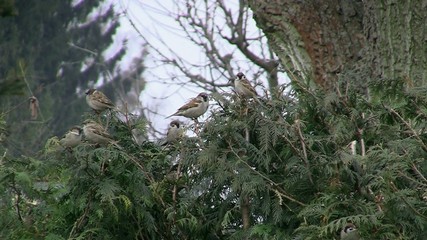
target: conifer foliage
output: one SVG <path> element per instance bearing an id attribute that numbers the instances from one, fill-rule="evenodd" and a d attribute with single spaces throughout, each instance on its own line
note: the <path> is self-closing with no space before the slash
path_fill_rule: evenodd
<path id="1" fill-rule="evenodd" d="M 2 157 L 0 172 L 2 201 L 1 238 L 14 239 L 295 239 L 339 239 L 339 232 L 346 223 L 353 222 L 363 239 L 422 239 L 426 235 L 427 213 L 426 162 L 427 140 L 425 131 L 427 114 L 425 88 L 408 88 L 404 80 L 371 82 L 369 98 L 347 85 L 330 94 L 296 85 L 279 99 L 257 101 L 242 99 L 232 95 L 212 95 L 218 104 L 212 108 L 197 136 L 184 138 L 180 143 L 162 146 L 147 141 L 138 146 L 132 139 L 132 124 L 108 114 L 100 119 L 122 148 L 113 145 L 99 146 L 84 143 L 71 150 L 58 148 L 55 138 L 49 140 L 39 156 L 15 158 Z"/>
<path id="2" fill-rule="evenodd" d="M 104 83 L 104 89 L 112 85 L 116 87 L 127 82 L 144 82 L 140 79 L 132 81 L 130 78 L 141 73 L 145 67 L 139 58 L 139 67 L 131 69 L 127 72 L 119 71 L 119 63 L 127 50 L 124 42 L 118 45 L 117 50 L 114 54 L 106 52 L 114 42 L 119 26 L 118 13 L 114 11 L 114 4 L 107 1 L 82 0 L 78 1 L 68 0 L 59 1 L 55 0 L 35 1 L 22 0 L 6 1 L 2 0 L 0 4 L 0 16 L 3 8 L 12 5 L 16 14 L 8 17 L 0 17 L 0 93 L 3 94 L 8 89 L 10 97 L 0 100 L 0 108 L 8 113 L 5 118 L 10 126 L 9 153 L 19 155 L 23 154 L 28 155 L 38 151 L 49 136 L 63 133 L 73 124 L 79 121 L 82 109 L 85 103 L 83 98 L 85 89 L 93 87 L 98 80 Z M 31 118 L 28 109 L 28 101 L 29 97 L 35 97 L 38 102 L 32 107 Z M 116 96 L 112 93 L 109 98 L 116 100 Z"/>

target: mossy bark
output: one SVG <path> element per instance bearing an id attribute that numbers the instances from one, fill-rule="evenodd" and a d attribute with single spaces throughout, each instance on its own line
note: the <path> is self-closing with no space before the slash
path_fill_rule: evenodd
<path id="1" fill-rule="evenodd" d="M 332 89 L 340 77 L 345 76 L 364 87 L 371 78 L 385 78 L 389 79 L 404 78 L 414 85 L 422 85 L 426 83 L 427 63 L 427 2 L 421 0 L 411 1 L 356 1 L 334 0 L 318 1 L 310 0 L 306 1 L 292 0 L 249 0 L 249 5 L 253 12 L 257 24 L 264 32 L 269 40 L 269 43 L 280 59 L 292 80 L 305 82 L 312 86 L 319 86 L 326 89 Z"/>

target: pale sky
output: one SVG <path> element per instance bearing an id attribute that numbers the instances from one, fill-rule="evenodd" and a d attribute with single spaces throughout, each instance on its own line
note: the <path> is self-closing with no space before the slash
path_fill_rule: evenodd
<path id="1" fill-rule="evenodd" d="M 160 1 L 162 6 L 158 5 L 158 1 L 121 0 L 118 4 L 119 11 L 126 11 L 126 17 L 124 14 L 121 19 L 121 26 L 119 35 L 128 39 L 128 47 L 131 51 L 127 58 L 129 61 L 134 55 L 131 54 L 139 54 L 144 40 L 139 34 L 143 34 L 144 38 L 157 48 L 166 53 L 168 51 L 163 45 L 173 46 L 174 50 L 179 54 L 190 60 L 200 58 L 198 50 L 191 50 L 193 47 L 188 40 L 178 35 L 179 27 L 174 20 L 166 16 L 167 13 L 161 9 L 168 8 L 173 9 L 173 1 L 169 0 Z M 173 113 L 191 98 L 196 96 L 201 90 L 194 88 L 195 87 L 186 89 L 179 86 L 167 83 L 163 83 L 169 76 L 168 71 L 172 71 L 166 66 L 159 67 L 155 58 L 149 55 L 145 62 L 147 69 L 143 75 L 147 83 L 146 87 L 139 97 L 144 107 L 152 110 L 145 113 L 156 129 L 161 132 L 166 132 L 169 122 L 175 118 L 165 119 L 165 117 Z M 182 117 L 175 117 L 186 123 L 191 123 L 191 121 Z M 152 111 L 158 113 L 156 116 Z M 154 55 L 154 51 L 149 50 Z M 159 41 L 160 39 L 164 42 Z"/>
<path id="2" fill-rule="evenodd" d="M 181 57 L 191 64 L 204 64 L 207 60 L 206 56 L 200 49 L 184 36 L 180 27 L 176 21 L 169 15 L 177 10 L 176 1 L 172 0 L 120 0 L 113 2 L 117 12 L 125 12 L 120 19 L 121 26 L 115 38 L 116 43 L 120 43 L 122 39 L 127 38 L 129 52 L 122 64 L 128 65 L 130 60 L 141 52 L 142 44 L 146 41 L 166 55 L 172 55 L 168 47 L 174 51 L 176 55 Z M 140 93 L 140 99 L 144 107 L 151 110 L 145 113 L 156 129 L 161 132 L 166 132 L 168 124 L 173 118 L 165 120 L 165 116 L 171 115 L 181 106 L 187 102 L 190 98 L 194 97 L 203 90 L 189 85 L 181 86 L 174 84 L 172 79 L 170 78 L 171 72 L 178 72 L 171 67 L 166 65 L 160 65 L 156 56 L 156 52 L 149 49 L 150 54 L 145 61 L 147 69 L 144 73 L 143 76 L 147 82 L 146 88 Z M 231 52 L 239 60 L 232 66 L 238 70 L 246 71 L 244 62 L 248 60 L 242 55 L 238 56 L 239 52 L 234 47 L 227 43 L 221 46 L 226 53 Z M 255 35 L 259 34 L 254 21 L 250 19 L 249 23 L 248 32 L 253 31 Z M 182 121 L 189 124 L 193 121 L 182 117 L 176 117 Z M 201 70 L 194 69 L 199 73 L 207 76 L 208 72 L 204 73 L 202 68 Z M 231 2 L 229 8 L 237 9 L 233 2 Z M 227 82 L 229 79 L 219 79 L 219 81 Z M 231 88 L 226 88 L 222 91 L 231 91 Z M 180 79 L 181 83 L 188 79 Z M 151 111 L 159 113 L 154 115 Z M 247 71 L 251 70 L 247 65 Z M 114 46 L 110 50 L 114 51 Z M 255 48 L 258 46 L 250 46 Z M 286 80 L 282 79 L 282 83 Z"/>

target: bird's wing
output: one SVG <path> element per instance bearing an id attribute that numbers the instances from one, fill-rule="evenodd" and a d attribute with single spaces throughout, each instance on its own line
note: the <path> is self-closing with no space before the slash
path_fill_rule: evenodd
<path id="1" fill-rule="evenodd" d="M 202 102 L 202 100 L 197 98 L 194 98 L 192 99 L 187 103 L 178 109 L 178 111 L 184 111 L 189 109 L 192 108 L 198 107 Z"/>
<path id="2" fill-rule="evenodd" d="M 255 89 L 254 88 L 247 79 L 241 79 L 241 82 L 244 87 L 256 96 L 257 96 L 257 93 Z"/>
<path id="3" fill-rule="evenodd" d="M 114 105 L 111 101 L 111 100 L 106 97 L 103 93 L 99 91 L 95 91 L 92 95 L 94 101 L 95 100 L 104 104 L 112 106 Z"/>
<path id="4" fill-rule="evenodd" d="M 102 126 L 97 124 L 94 124 L 90 126 L 91 129 L 93 133 L 104 137 L 112 139 L 111 135 L 106 132 Z"/>
<path id="5" fill-rule="evenodd" d="M 189 109 L 199 107 L 203 100 L 198 97 L 196 97 L 192 99 L 187 103 L 182 106 L 173 114 L 166 117 L 167 118 L 174 116 L 176 116 L 182 112 L 183 112 Z"/>

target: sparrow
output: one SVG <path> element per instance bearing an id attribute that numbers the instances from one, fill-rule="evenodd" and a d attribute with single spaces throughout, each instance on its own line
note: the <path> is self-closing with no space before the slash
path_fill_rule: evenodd
<path id="1" fill-rule="evenodd" d="M 358 231 L 355 225 L 351 223 L 347 223 L 341 231 L 340 234 L 340 239 L 343 240 L 359 240 L 360 238 Z"/>
<path id="2" fill-rule="evenodd" d="M 237 94 L 246 98 L 255 98 L 258 96 L 257 93 L 254 88 L 250 83 L 246 77 L 242 72 L 238 72 L 236 76 L 237 76 L 234 80 L 234 90 L 235 90 Z"/>
<path id="3" fill-rule="evenodd" d="M 82 130 L 80 127 L 76 126 L 74 127 L 73 127 L 61 138 L 59 142 L 61 146 L 62 146 L 65 148 L 73 148 L 80 144 L 82 140 Z"/>
<path id="4" fill-rule="evenodd" d="M 166 137 L 166 138 L 162 144 L 161 145 L 163 146 L 169 144 L 173 144 L 173 143 L 178 141 L 179 139 L 183 137 L 184 133 L 184 129 L 182 127 L 181 122 L 177 120 L 174 120 L 170 122 Z"/>
<path id="5" fill-rule="evenodd" d="M 85 92 L 86 94 L 86 101 L 87 103 L 95 112 L 99 113 L 107 109 L 114 109 L 114 105 L 111 100 L 106 97 L 102 92 L 95 89 L 89 89 Z"/>
<path id="6" fill-rule="evenodd" d="M 204 114 L 207 110 L 209 106 L 209 102 L 207 93 L 202 92 L 196 97 L 192 99 L 187 103 L 181 107 L 173 114 L 165 118 L 168 118 L 174 116 L 181 116 L 193 119 L 193 120 L 197 121 L 197 118 Z"/>
<path id="7" fill-rule="evenodd" d="M 84 120 L 83 132 L 85 137 L 89 142 L 102 145 L 112 144 L 120 148 L 121 148 L 113 139 L 109 133 L 98 123 L 92 120 L 86 120 L 85 122 Z"/>

